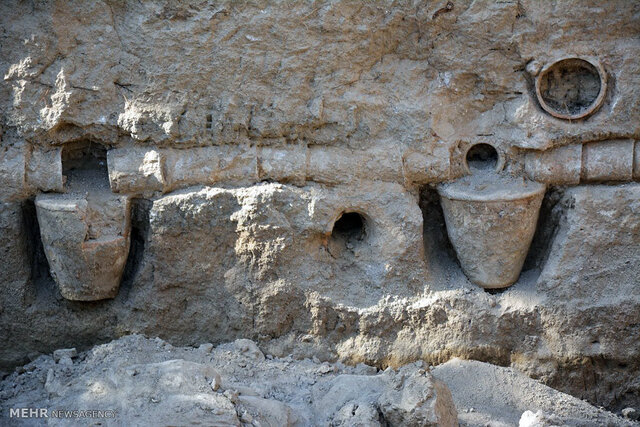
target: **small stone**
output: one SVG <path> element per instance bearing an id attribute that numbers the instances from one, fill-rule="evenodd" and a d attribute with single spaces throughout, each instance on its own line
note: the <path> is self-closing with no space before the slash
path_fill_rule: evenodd
<path id="1" fill-rule="evenodd" d="M 224 395 L 226 397 L 233 403 L 235 404 L 237 402 L 239 393 L 235 390 L 225 390 Z"/>
<path id="2" fill-rule="evenodd" d="M 217 391 L 220 389 L 221 385 L 221 378 L 219 374 L 217 372 L 211 382 L 211 386 L 213 391 Z"/>
<path id="3" fill-rule="evenodd" d="M 326 374 L 331 372 L 335 372 L 335 368 L 332 366 L 328 364 L 322 364 L 316 371 L 317 373 L 322 374 Z"/>
<path id="4" fill-rule="evenodd" d="M 53 370 L 54 369 L 49 369 L 47 373 L 47 375 L 44 387 L 47 392 L 49 393 L 50 397 L 53 396 L 57 395 L 57 390 L 55 382 L 55 374 Z"/>
<path id="5" fill-rule="evenodd" d="M 244 411 L 241 417 L 241 421 L 247 423 L 252 423 L 253 421 L 253 417 L 248 412 Z"/>
<path id="6" fill-rule="evenodd" d="M 239 339 L 234 342 L 235 348 L 240 351 L 243 355 L 248 357 L 254 360 L 258 360 L 260 361 L 265 359 L 264 355 L 253 341 L 246 339 Z"/>
<path id="7" fill-rule="evenodd" d="M 206 353 L 211 353 L 214 347 L 212 343 L 202 343 L 198 348 L 199 351 Z"/>
<path id="8" fill-rule="evenodd" d="M 72 366 L 73 364 L 71 357 L 65 355 L 59 358 L 58 364 L 66 366 Z"/>
<path id="9" fill-rule="evenodd" d="M 621 412 L 622 416 L 628 419 L 633 420 L 635 421 L 640 419 L 640 414 L 636 409 L 629 407 L 624 409 Z"/>
<path id="10" fill-rule="evenodd" d="M 55 350 L 53 353 L 53 357 L 55 362 L 59 362 L 63 357 L 67 357 L 71 359 L 77 357 L 77 352 L 76 348 L 70 348 L 68 349 L 63 349 Z"/>

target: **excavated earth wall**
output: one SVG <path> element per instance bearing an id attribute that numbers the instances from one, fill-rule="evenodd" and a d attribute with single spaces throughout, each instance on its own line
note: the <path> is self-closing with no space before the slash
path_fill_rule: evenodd
<path id="1" fill-rule="evenodd" d="M 613 410 L 640 403 L 640 2 L 563 1 L 298 2 L 136 1 L 6 1 L 0 3 L 0 255 L 0 366 L 6 369 L 59 347 L 86 348 L 130 333 L 158 336 L 178 346 L 250 338 L 268 354 L 397 367 L 420 359 L 436 365 L 458 357 L 515 367 L 553 387 Z M 536 182 L 545 187 L 532 244 L 518 227 L 501 241 L 487 238 L 503 216 L 511 215 L 504 194 L 469 204 L 476 231 L 460 233 L 473 250 L 466 252 L 447 236 L 456 214 L 442 209 L 440 185 L 474 173 L 475 160 L 499 182 Z M 487 289 L 468 279 L 478 267 L 495 280 L 487 288 L 505 285 L 503 267 L 520 276 L 510 288 Z M 525 249 L 484 259 L 514 243 Z"/>

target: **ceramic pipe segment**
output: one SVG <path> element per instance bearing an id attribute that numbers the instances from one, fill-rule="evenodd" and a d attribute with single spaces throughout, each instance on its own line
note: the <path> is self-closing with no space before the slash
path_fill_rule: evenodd
<path id="1" fill-rule="evenodd" d="M 625 182 L 640 178 L 640 142 L 628 139 L 602 141 L 564 146 L 541 152 L 536 151 L 528 152 L 525 156 L 525 169 L 528 176 L 533 180 L 544 183 L 559 185 L 575 185 L 585 182 L 595 182 L 614 181 Z"/>
<path id="2" fill-rule="evenodd" d="M 62 170 L 61 147 L 47 148 L 36 146 L 32 147 L 21 141 L 7 146 L 0 151 L 0 201 L 11 200 L 24 200 L 34 193 L 51 191 L 60 192 L 64 190 L 64 182 Z"/>
<path id="3" fill-rule="evenodd" d="M 45 150 L 38 147 L 33 147 L 27 154 L 25 167 L 26 183 L 28 187 L 42 191 L 48 191 L 63 192 L 64 180 L 62 171 L 61 148 L 59 147 Z"/>

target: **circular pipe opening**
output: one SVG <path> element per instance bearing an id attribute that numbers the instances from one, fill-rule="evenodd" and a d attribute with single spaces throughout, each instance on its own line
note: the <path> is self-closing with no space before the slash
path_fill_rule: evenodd
<path id="1" fill-rule="evenodd" d="M 552 116 L 563 119 L 572 120 L 583 118 L 595 112 L 603 102 L 606 90 L 606 80 L 604 71 L 601 66 L 597 66 L 588 61 L 578 58 L 566 58 L 554 63 L 542 70 L 536 80 L 536 94 L 541 107 Z"/>
<path id="2" fill-rule="evenodd" d="M 345 212 L 335 221 L 332 231 L 331 236 L 333 239 L 342 241 L 346 243 L 354 243 L 363 240 L 366 235 L 366 219 L 360 213 L 354 212 Z"/>
<path id="3" fill-rule="evenodd" d="M 496 149 L 492 145 L 485 143 L 472 145 L 467 151 L 466 156 L 466 165 L 469 172 L 472 173 L 475 171 L 496 171 L 500 169 L 500 157 Z"/>

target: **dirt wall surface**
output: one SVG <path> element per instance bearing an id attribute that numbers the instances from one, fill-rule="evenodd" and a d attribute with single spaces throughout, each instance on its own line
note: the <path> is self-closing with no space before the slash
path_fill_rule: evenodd
<path id="1" fill-rule="evenodd" d="M 85 349 L 135 332 L 181 345 L 251 339 L 264 351 L 277 356 L 397 367 L 420 360 L 439 365 L 456 356 L 516 368 L 554 388 L 616 411 L 640 404 L 640 3 L 628 1 L 453 1 L 413 2 L 13 1 L 0 3 L 0 255 L 0 367 L 8 369 L 63 346 Z M 546 186 L 540 209 L 525 215 L 536 234 L 517 231 L 503 234 L 505 243 L 481 241 L 509 218 L 517 225 L 513 202 L 535 183 Z M 503 289 L 485 289 L 464 274 L 492 259 L 489 275 L 501 266 L 497 247 L 521 248 L 511 266 L 518 281 Z M 444 182 L 455 186 L 458 199 L 479 204 L 474 213 L 487 216 L 470 230 L 454 230 L 465 244 L 450 240 L 455 212 L 443 211 Z M 109 290 L 82 288 L 109 279 Z"/>

